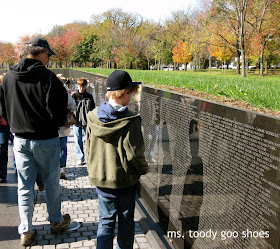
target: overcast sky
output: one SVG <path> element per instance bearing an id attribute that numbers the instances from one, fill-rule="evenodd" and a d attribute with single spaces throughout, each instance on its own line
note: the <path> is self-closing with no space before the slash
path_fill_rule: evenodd
<path id="1" fill-rule="evenodd" d="M 89 23 L 91 15 L 100 14 L 112 8 L 120 8 L 126 12 L 130 12 L 139 14 L 143 17 L 154 21 L 165 20 L 166 18 L 171 16 L 171 12 L 177 10 L 188 10 L 188 8 L 194 8 L 196 3 L 200 0 L 142 0 L 138 1 L 118 0 L 51 0 L 44 1 L 27 0 L 3 0 L 0 5 L 1 9 L 0 20 L 1 18 L 1 24 L 0 41 L 16 43 L 21 36 L 39 33 L 43 35 L 47 34 L 55 25 L 62 25 L 76 21 L 84 21 Z"/>

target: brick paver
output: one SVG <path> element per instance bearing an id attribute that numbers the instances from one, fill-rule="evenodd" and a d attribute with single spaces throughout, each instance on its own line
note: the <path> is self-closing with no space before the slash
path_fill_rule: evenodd
<path id="1" fill-rule="evenodd" d="M 45 200 L 45 192 L 36 191 L 36 198 L 33 219 L 33 224 L 35 225 L 38 232 L 38 236 L 31 246 L 26 248 L 39 249 L 57 249 L 76 248 L 91 249 L 96 248 L 96 237 L 99 219 L 98 216 L 98 199 L 94 186 L 89 185 L 86 165 L 80 166 L 76 166 L 76 155 L 73 137 L 72 135 L 68 137 L 68 145 L 67 143 L 68 152 L 66 174 L 72 174 L 72 176 L 67 177 L 67 180 L 60 180 L 62 195 L 62 214 L 69 213 L 71 216 L 72 220 L 79 222 L 81 227 L 77 230 L 56 235 L 50 234 L 50 226 L 47 220 L 47 212 Z M 142 230 L 137 220 L 136 219 L 135 233 L 134 248 L 152 248 L 148 240 Z M 114 244 L 116 244 L 116 237 L 114 240 Z"/>

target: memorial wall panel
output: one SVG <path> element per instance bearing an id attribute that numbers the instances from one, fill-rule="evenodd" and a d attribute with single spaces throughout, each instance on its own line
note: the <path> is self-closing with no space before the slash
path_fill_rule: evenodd
<path id="1" fill-rule="evenodd" d="M 162 226 L 165 232 L 178 248 L 279 248 L 279 232 L 280 176 L 279 172 L 280 120 L 275 118 L 190 97 L 145 87 L 142 94 L 140 113 L 143 117 L 143 129 L 148 131 L 145 137 L 148 158 L 152 169 L 149 174 L 141 178 L 143 189 L 145 196 L 150 195 L 146 204 L 155 214 L 159 223 L 166 222 Z M 154 157 L 151 157 L 151 144 L 153 149 Z M 158 132 L 148 132 L 149 128 Z M 156 139 L 155 145 L 151 140 Z"/>
<path id="2" fill-rule="evenodd" d="M 195 248 L 199 249 L 218 248 L 270 248 L 279 249 L 280 225 L 280 119 L 249 111 L 231 107 L 188 96 L 178 94 L 144 86 L 142 90 L 140 103 L 131 103 L 129 107 L 134 111 L 140 113 L 142 117 L 142 126 L 146 151 L 146 158 L 149 163 L 150 171 L 147 175 L 141 177 L 141 199 L 176 248 Z M 88 78 L 92 86 L 92 92 L 98 105 L 103 102 L 106 90 L 105 83 L 105 78 L 86 73 L 69 70 L 69 77 L 74 79 L 82 76 Z"/>

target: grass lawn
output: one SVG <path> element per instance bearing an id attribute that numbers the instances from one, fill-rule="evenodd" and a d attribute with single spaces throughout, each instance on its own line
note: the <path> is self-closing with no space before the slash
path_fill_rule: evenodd
<path id="1" fill-rule="evenodd" d="M 275 111 L 280 111 L 280 75 L 275 75 L 260 77 L 257 75 L 247 75 L 247 77 L 243 77 L 234 74 L 230 71 L 224 75 L 220 72 L 212 72 L 174 71 L 156 71 L 134 70 L 126 70 L 131 76 L 134 81 L 142 81 L 144 85 L 155 84 L 179 87 L 191 90 L 207 93 L 216 96 L 222 96 L 242 101 L 259 108 L 266 108 Z M 75 69 L 108 76 L 114 69 L 83 68 L 82 68 L 77 68 Z"/>

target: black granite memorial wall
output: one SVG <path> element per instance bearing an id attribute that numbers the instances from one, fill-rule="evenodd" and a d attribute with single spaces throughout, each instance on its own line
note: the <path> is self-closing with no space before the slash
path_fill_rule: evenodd
<path id="1" fill-rule="evenodd" d="M 141 177 L 141 199 L 148 210 L 161 227 L 166 235 L 176 248 L 195 248 L 199 249 L 220 248 L 238 248 L 242 249 L 269 248 L 278 249 L 280 245 L 280 119 L 258 113 L 231 107 L 200 99 L 144 86 L 141 95 L 140 103 L 131 103 L 130 109 L 141 114 L 143 132 L 146 149 L 146 158 L 149 162 L 150 172 L 146 175 Z M 73 70 L 52 70 L 74 80 L 79 77 L 88 77 L 91 86 L 87 90 L 93 94 L 97 105 L 103 102 L 106 90 L 104 77 Z"/>
<path id="2" fill-rule="evenodd" d="M 149 174 L 141 178 L 142 196 L 151 213 L 155 215 L 156 219 L 177 248 L 279 248 L 279 233 L 280 177 L 279 171 L 280 153 L 280 119 L 244 110 L 233 108 L 204 100 L 151 88 L 144 87 L 140 102 L 147 157 L 151 169 Z"/>

